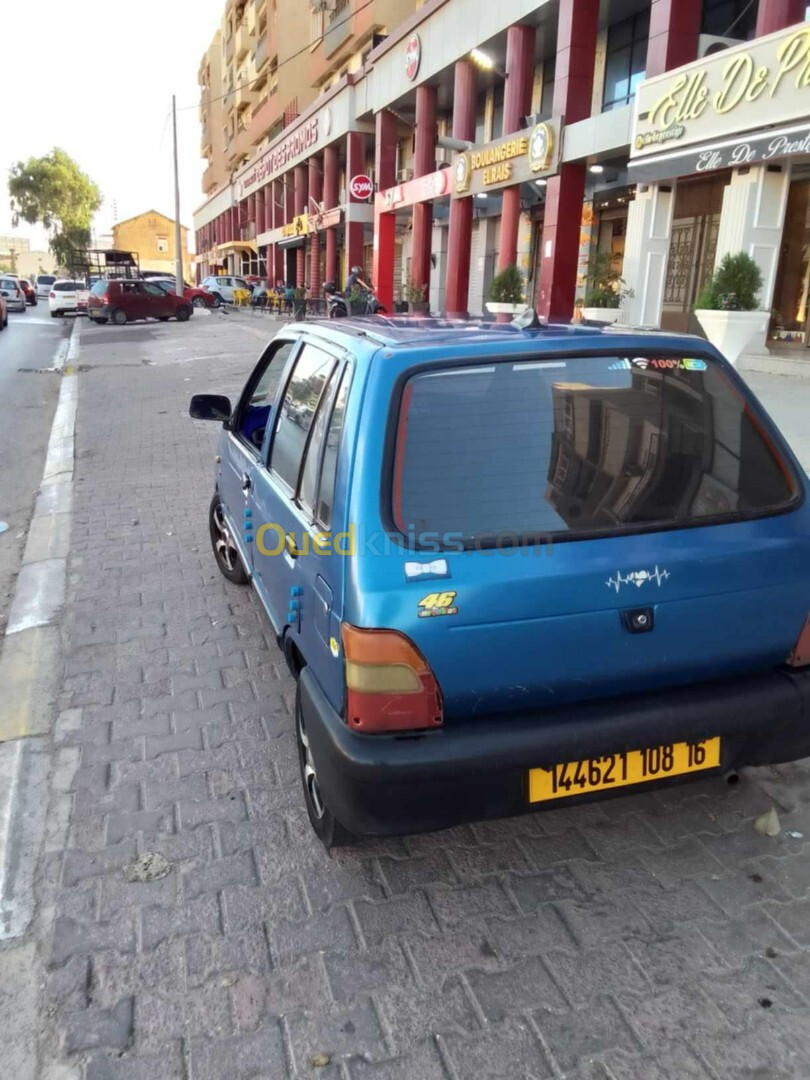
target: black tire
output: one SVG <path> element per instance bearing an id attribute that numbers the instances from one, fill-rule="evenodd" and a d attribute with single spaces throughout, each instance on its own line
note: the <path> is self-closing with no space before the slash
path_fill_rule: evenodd
<path id="1" fill-rule="evenodd" d="M 124 325 L 128 322 L 128 317 L 126 313 L 123 309 L 117 308 L 112 311 L 110 318 L 115 325 Z"/>
<path id="2" fill-rule="evenodd" d="M 52 318 L 56 318 L 59 316 L 59 312 L 53 311 L 50 314 Z"/>
<path id="3" fill-rule="evenodd" d="M 329 317 L 334 319 L 339 318 L 347 318 L 347 313 L 346 309 L 339 305 L 334 305 L 330 310 Z"/>
<path id="4" fill-rule="evenodd" d="M 95 320 L 99 325 L 103 325 L 108 323 L 108 318 L 104 317 L 100 317 L 95 319 Z"/>
<path id="5" fill-rule="evenodd" d="M 242 585 L 247 583 L 249 578 L 237 549 L 231 538 L 230 532 L 222 514 L 220 497 L 216 492 L 212 499 L 209 510 L 209 530 L 212 546 L 217 564 L 224 577 L 232 583 Z"/>
<path id="6" fill-rule="evenodd" d="M 313 829 L 327 850 L 356 843 L 356 839 L 337 819 L 323 801 L 317 779 L 317 773 L 305 729 L 299 684 L 296 688 L 295 711 L 296 741 L 298 749 L 300 773 L 308 816 Z"/>
<path id="7" fill-rule="evenodd" d="M 177 308 L 176 313 L 176 320 L 179 322 L 183 322 L 188 321 L 192 313 L 192 308 L 186 304 Z"/>
<path id="8" fill-rule="evenodd" d="M 213 307 L 217 308 L 223 305 L 223 299 L 220 293 L 215 292 L 211 295 L 213 295 Z"/>
<path id="9" fill-rule="evenodd" d="M 193 307 L 198 308 L 203 308 L 207 306 L 206 300 L 202 296 L 198 296 L 193 298 L 192 303 Z"/>
<path id="10" fill-rule="evenodd" d="M 164 322 L 169 320 L 170 317 L 166 316 L 162 316 L 164 317 L 158 317 L 158 321 Z"/>
<path id="11" fill-rule="evenodd" d="M 375 308 L 374 313 L 376 315 L 387 315 L 387 309 L 383 305 L 379 305 Z"/>

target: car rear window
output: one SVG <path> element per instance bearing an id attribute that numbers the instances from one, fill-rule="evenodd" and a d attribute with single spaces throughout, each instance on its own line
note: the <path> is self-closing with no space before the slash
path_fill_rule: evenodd
<path id="1" fill-rule="evenodd" d="M 107 291 L 108 286 L 108 282 L 102 279 L 95 282 L 93 285 L 91 290 L 94 295 L 101 296 Z"/>
<path id="2" fill-rule="evenodd" d="M 43 284 L 53 284 L 56 280 L 54 276 L 48 275 L 41 275 L 37 277 L 37 282 Z"/>
<path id="3" fill-rule="evenodd" d="M 84 288 L 83 284 L 73 281 L 63 281 L 59 282 L 56 282 L 53 287 L 53 291 L 73 292 Z"/>
<path id="4" fill-rule="evenodd" d="M 11 290 L 16 290 L 19 286 L 19 282 L 15 279 L 2 279 L 0 282 L 0 288 Z"/>
<path id="5" fill-rule="evenodd" d="M 716 364 L 699 358 L 648 355 L 550 358 L 542 361 L 501 362 L 417 373 L 405 384 L 398 422 L 392 488 L 393 521 L 418 546 L 457 547 L 488 546 L 553 535 L 565 540 L 602 533 L 693 525 L 776 512 L 793 504 L 801 496 L 797 480 L 740 392 Z"/>

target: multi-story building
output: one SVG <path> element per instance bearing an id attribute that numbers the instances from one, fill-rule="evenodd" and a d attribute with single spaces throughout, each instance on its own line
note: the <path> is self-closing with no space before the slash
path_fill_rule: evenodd
<path id="1" fill-rule="evenodd" d="M 120 250 L 137 252 L 141 270 L 164 271 L 173 276 L 176 268 L 175 221 L 153 209 L 113 225 L 113 248 Z M 190 265 L 187 243 L 188 228 L 181 226 L 182 261 L 187 273 Z"/>
<path id="2" fill-rule="evenodd" d="M 324 279 L 344 279 L 346 267 L 358 262 L 374 279 L 381 301 L 390 305 L 424 286 L 433 311 L 482 313 L 494 273 L 515 263 L 525 275 L 528 296 L 545 316 L 568 321 L 587 289 L 590 258 L 599 251 L 611 256 L 630 290 L 623 313 L 632 322 L 683 329 L 691 325 L 694 299 L 721 254 L 745 249 L 758 261 L 765 281 L 759 301 L 773 312 L 770 337 L 807 343 L 810 242 L 810 36 L 804 0 L 505 0 L 486 6 L 458 0 L 389 5 L 382 22 L 383 0 L 309 0 L 306 15 L 285 14 L 284 51 L 278 57 L 280 130 L 254 143 L 246 158 L 194 214 L 198 248 L 207 266 L 258 267 L 272 279 L 281 277 L 319 289 Z"/>

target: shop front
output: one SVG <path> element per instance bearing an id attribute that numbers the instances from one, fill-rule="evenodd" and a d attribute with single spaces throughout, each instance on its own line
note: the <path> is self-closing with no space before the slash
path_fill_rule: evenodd
<path id="1" fill-rule="evenodd" d="M 810 26 L 803 23 L 719 53 L 642 83 L 638 89 L 628 173 L 637 184 L 637 196 L 628 219 L 624 275 L 635 294 L 627 304 L 627 321 L 678 330 L 696 329 L 693 312 L 696 298 L 708 276 L 725 255 L 744 251 L 756 261 L 762 273 L 761 310 L 771 311 L 768 342 L 801 346 L 808 345 L 808 290 L 810 286 Z M 765 335 L 753 342 L 752 351 L 765 352 Z"/>

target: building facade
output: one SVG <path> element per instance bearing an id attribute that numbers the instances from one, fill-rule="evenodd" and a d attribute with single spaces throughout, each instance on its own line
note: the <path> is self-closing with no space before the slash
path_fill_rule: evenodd
<path id="1" fill-rule="evenodd" d="M 113 225 L 113 248 L 120 250 L 137 252 L 141 270 L 164 271 L 173 277 L 176 266 L 175 221 L 155 210 L 151 210 Z M 187 242 L 188 228 L 181 226 L 183 265 L 187 274 L 190 263 Z"/>
<path id="2" fill-rule="evenodd" d="M 782 342 L 807 344 L 807 285 L 810 275 L 810 37 L 804 0 L 572 0 L 506 0 L 472 9 L 468 0 L 428 0 L 390 13 L 392 21 L 344 69 L 329 67 L 327 36 L 351 26 L 361 0 L 314 0 L 307 5 L 311 54 L 290 48 L 280 80 L 288 68 L 300 79 L 297 115 L 281 112 L 280 128 L 264 136 L 194 215 L 204 272 L 250 270 L 319 290 L 324 280 L 344 281 L 349 265 L 361 264 L 387 307 L 424 294 L 433 310 L 455 315 L 483 313 L 494 273 L 515 263 L 524 274 L 528 298 L 548 318 L 569 321 L 588 290 L 594 254 L 608 258 L 630 289 L 623 317 L 638 324 L 692 329 L 694 299 L 718 258 L 728 251 L 747 250 L 763 269 L 762 306 L 775 309 L 768 335 Z M 306 32 L 299 5 L 295 34 Z M 307 66 L 321 50 L 324 68 Z"/>

